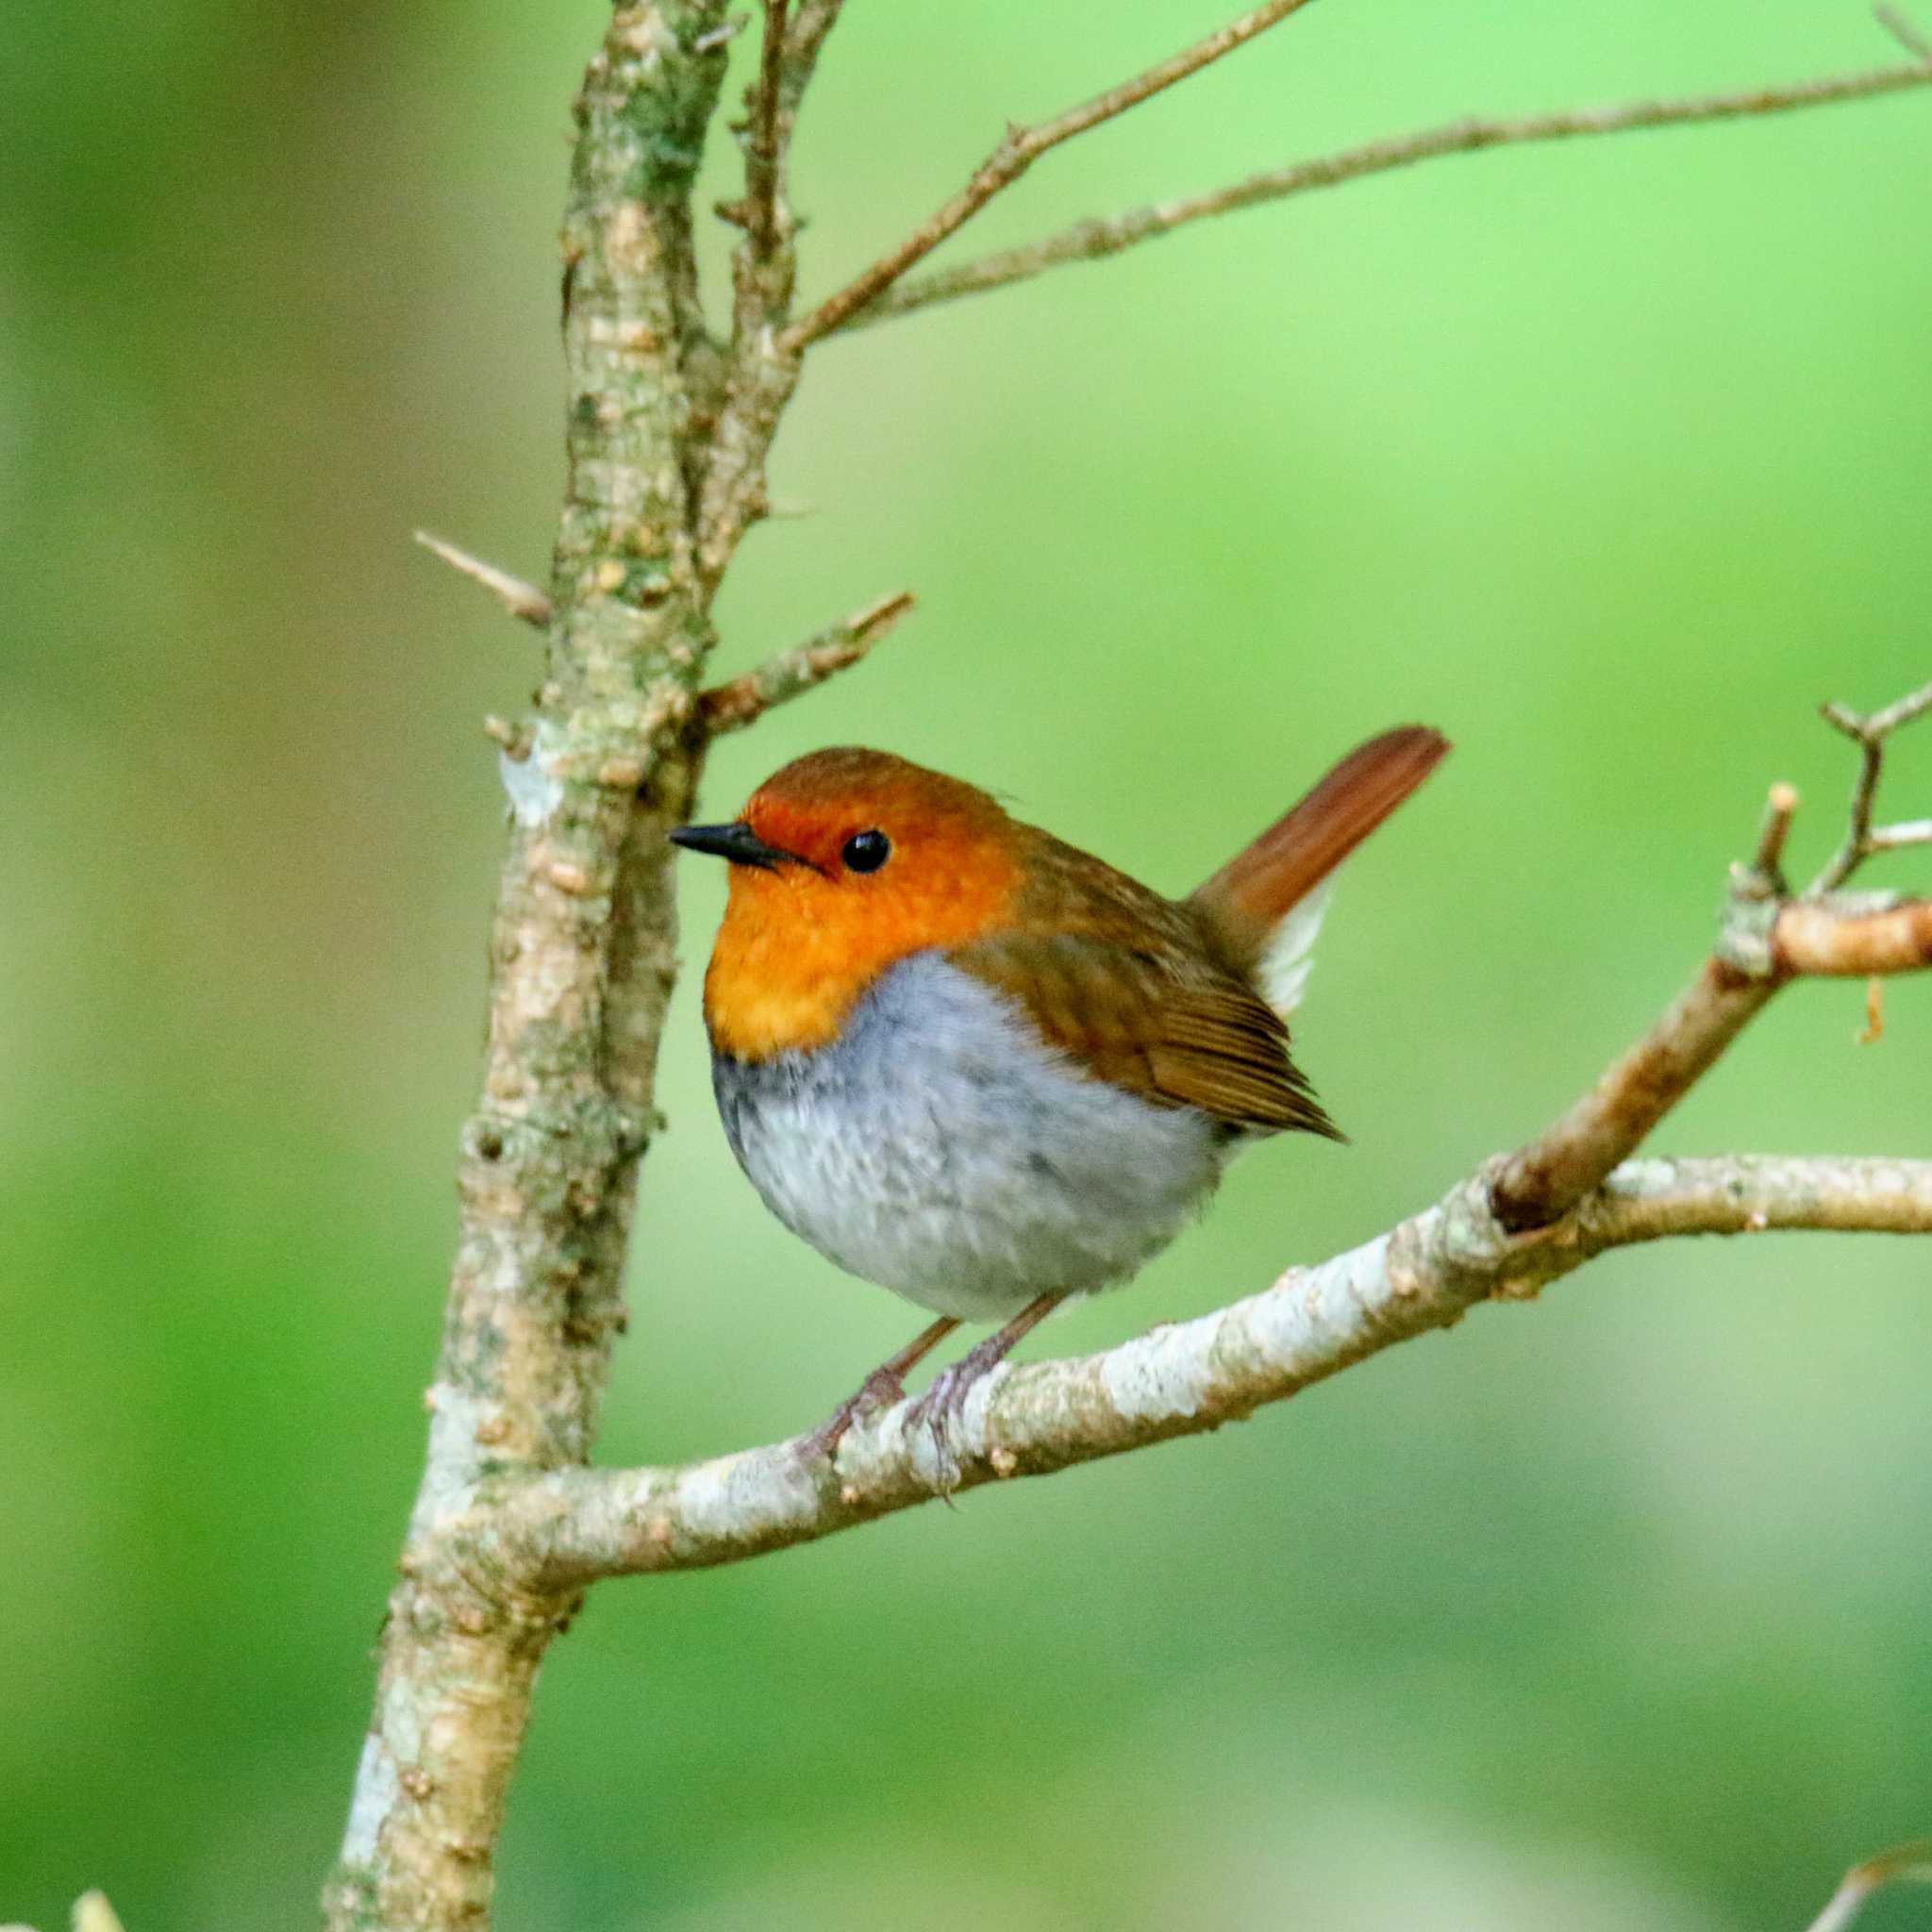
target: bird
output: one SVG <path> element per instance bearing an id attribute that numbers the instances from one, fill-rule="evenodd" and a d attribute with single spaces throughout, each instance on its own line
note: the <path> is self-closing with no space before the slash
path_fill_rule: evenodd
<path id="1" fill-rule="evenodd" d="M 805 1439 L 806 1453 L 830 1455 L 857 1416 L 905 1397 L 905 1375 L 963 1323 L 1001 1324 L 934 1381 L 908 1417 L 931 1428 L 941 1453 L 969 1390 L 1068 1298 L 1124 1282 L 1171 1241 L 1212 1193 L 1232 1157 L 1283 1131 L 1343 1139 L 1291 1055 L 1289 1022 L 1301 998 L 1336 867 L 1424 781 L 1450 747 L 1440 731 L 1411 724 L 1382 732 L 1342 758 L 1300 801 L 1185 897 L 1174 900 L 1010 813 L 990 791 L 882 751 L 841 745 L 799 757 L 758 786 L 737 820 L 672 828 L 675 845 L 728 862 L 728 894 L 703 986 L 716 1103 L 735 1158 L 776 1219 L 844 1271 L 891 1291 L 937 1317 Z"/>

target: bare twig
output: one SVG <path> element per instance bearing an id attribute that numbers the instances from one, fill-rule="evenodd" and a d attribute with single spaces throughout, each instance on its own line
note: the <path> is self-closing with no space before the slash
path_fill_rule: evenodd
<path id="1" fill-rule="evenodd" d="M 1807 1932 L 1844 1932 L 1874 1892 L 1887 1885 L 1896 1883 L 1932 1884 L 1932 1838 L 1900 1844 L 1850 1870 L 1829 1902 L 1811 1924 Z"/>
<path id="2" fill-rule="evenodd" d="M 747 231 L 754 253 L 767 258 L 778 244 L 780 214 L 780 83 L 786 42 L 788 0 L 766 0 L 759 69 L 745 147 Z"/>
<path id="3" fill-rule="evenodd" d="M 1784 984 L 1800 975 L 1863 976 L 1910 971 L 1932 965 L 1932 900 L 1879 900 L 1830 892 L 1868 853 L 1872 805 L 1886 736 L 1932 709 L 1932 686 L 1865 719 L 1830 706 L 1824 714 L 1860 744 L 1862 760 L 1845 846 L 1804 898 L 1787 899 L 1778 865 L 1797 796 L 1790 787 L 1774 787 L 1753 865 L 1734 872 L 1732 894 L 1718 949 L 1642 1041 L 1610 1066 L 1594 1086 L 1545 1132 L 1503 1163 L 1495 1177 L 1491 1206 L 1502 1225 L 1518 1232 L 1543 1226 L 1564 1213 L 1638 1146 Z"/>
<path id="4" fill-rule="evenodd" d="M 1874 96 L 1932 84 L 1932 66 L 1919 60 L 1910 65 L 1728 92 L 1502 119 L 1474 117 L 1388 139 L 1253 175 L 1207 192 L 1079 222 L 1041 240 L 891 287 L 847 306 L 824 328 L 870 325 L 949 300 L 1010 285 L 1066 262 L 1103 258 L 1195 222 L 1428 160 L 1498 147 L 1736 119 Z"/>
<path id="5" fill-rule="evenodd" d="M 739 676 L 703 692 L 697 703 L 703 728 L 713 736 L 743 727 L 771 708 L 820 685 L 837 673 L 861 660 L 914 606 L 913 593 L 903 591 L 885 598 Z"/>
<path id="6" fill-rule="evenodd" d="M 1782 895 L 1785 890 L 1782 864 L 1783 852 L 1792 822 L 1801 800 L 1796 789 L 1781 781 L 1771 786 L 1757 849 L 1750 868 L 1764 890 L 1774 895 Z"/>
<path id="7" fill-rule="evenodd" d="M 511 614 L 539 628 L 548 625 L 554 614 L 552 600 L 541 591 L 507 572 L 486 562 L 425 530 L 414 531 L 413 540 L 462 575 L 482 586 Z"/>
<path id="8" fill-rule="evenodd" d="M 1138 75 L 1035 127 L 1014 125 L 961 190 L 900 243 L 787 332 L 786 347 L 794 354 L 839 326 L 849 317 L 872 304 L 904 274 L 953 234 L 1047 151 L 1123 113 L 1231 52 L 1308 4 L 1308 0 L 1269 0 L 1264 4 Z"/>
<path id="9" fill-rule="evenodd" d="M 1866 841 L 1870 852 L 1888 851 L 1932 843 L 1932 817 L 1873 828 Z"/>
<path id="10" fill-rule="evenodd" d="M 1267 1291 L 1185 1324 L 1166 1325 L 1097 1356 L 997 1368 L 971 1393 L 948 1445 L 958 1470 L 943 1470 L 930 1432 L 908 1424 L 908 1404 L 859 1419 L 830 1461 L 793 1441 L 677 1468 L 561 1471 L 534 1479 L 507 1500 L 489 1528 L 525 1549 L 552 1589 L 576 1589 L 598 1577 L 724 1564 L 824 1537 L 934 1498 L 953 1474 L 961 1489 L 1011 1476 L 1040 1474 L 1238 1421 L 1396 1342 L 1452 1324 L 1485 1298 L 1522 1299 L 1610 1248 L 1676 1236 L 1807 1228 L 1932 1233 L 1932 1161 L 1731 1157 L 1723 1159 L 1628 1162 L 1559 1223 L 1529 1237 L 1511 1237 L 1489 1215 L 1485 1174 L 1458 1184 L 1440 1204 L 1358 1248 L 1314 1267 L 1291 1269 Z"/>
<path id="11" fill-rule="evenodd" d="M 1874 17 L 1880 25 L 1920 61 L 1932 62 L 1932 42 L 1895 7 L 1880 3 L 1873 8 Z"/>
<path id="12" fill-rule="evenodd" d="M 1820 715 L 1859 745 L 1861 761 L 1853 794 L 1846 836 L 1833 858 L 1808 890 L 1811 896 L 1839 890 L 1873 852 L 1886 847 L 1875 841 L 1872 820 L 1887 740 L 1892 733 L 1932 710 L 1932 684 L 1928 684 L 1875 713 L 1863 717 L 1840 703 L 1822 706 Z M 1885 845 L 1921 842 L 1914 838 L 1898 839 L 1894 835 Z M 1896 827 L 1891 831 L 1912 830 L 1917 827 Z"/>

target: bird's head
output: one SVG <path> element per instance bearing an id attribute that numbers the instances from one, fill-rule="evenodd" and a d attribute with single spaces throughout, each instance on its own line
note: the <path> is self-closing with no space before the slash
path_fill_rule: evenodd
<path id="1" fill-rule="evenodd" d="M 727 904 L 706 980 L 706 1015 L 714 1043 L 745 1060 L 829 1043 L 868 985 L 896 960 L 926 948 L 959 944 L 997 930 L 1007 920 L 1022 877 L 1021 829 L 984 791 L 887 754 L 858 748 L 834 748 L 808 755 L 782 768 L 755 791 L 738 821 L 676 828 L 670 836 L 679 846 L 726 858 L 730 872 Z"/>

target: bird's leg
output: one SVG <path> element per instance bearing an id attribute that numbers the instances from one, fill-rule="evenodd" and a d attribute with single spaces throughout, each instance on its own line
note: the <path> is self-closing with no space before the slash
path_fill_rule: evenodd
<path id="1" fill-rule="evenodd" d="M 870 1407 L 895 1403 L 905 1398 L 904 1376 L 959 1325 L 958 1318 L 941 1317 L 914 1338 L 908 1345 L 871 1373 L 858 1391 L 844 1401 L 820 1427 L 804 1439 L 802 1446 L 807 1457 L 828 1457 L 857 1418 Z"/>
<path id="2" fill-rule="evenodd" d="M 956 1363 L 943 1371 L 908 1414 L 908 1427 L 923 1424 L 929 1429 L 938 1451 L 941 1489 L 948 1491 L 957 1484 L 958 1467 L 948 1438 L 948 1424 L 962 1415 L 964 1403 L 973 1387 L 1002 1361 L 1020 1341 L 1058 1307 L 1065 1298 L 1065 1291 L 1052 1291 L 1038 1297 L 993 1334 L 979 1342 Z"/>

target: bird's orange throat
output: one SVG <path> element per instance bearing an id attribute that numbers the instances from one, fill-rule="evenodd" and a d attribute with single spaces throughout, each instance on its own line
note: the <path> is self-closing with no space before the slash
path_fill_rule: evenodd
<path id="1" fill-rule="evenodd" d="M 894 961 L 924 949 L 960 944 L 998 929 L 1008 922 L 1021 877 L 1014 856 L 1003 842 L 978 839 L 931 843 L 902 834 L 900 858 L 922 862 L 887 869 L 874 876 L 828 878 L 804 865 L 785 865 L 774 871 L 733 867 L 727 904 L 705 982 L 705 1015 L 715 1048 L 741 1059 L 758 1061 L 787 1051 L 809 1051 L 831 1043 L 868 986 Z"/>

